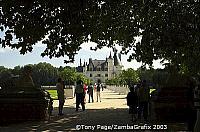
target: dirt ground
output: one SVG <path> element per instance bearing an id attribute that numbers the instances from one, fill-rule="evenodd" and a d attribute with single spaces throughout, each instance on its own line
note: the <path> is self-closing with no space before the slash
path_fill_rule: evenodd
<path id="1" fill-rule="evenodd" d="M 96 93 L 94 93 L 94 103 L 88 103 L 88 96 L 86 96 L 86 110 L 82 112 L 81 108 L 77 113 L 75 110 L 75 99 L 66 99 L 64 106 L 64 116 L 58 116 L 58 101 L 54 99 L 54 107 L 53 114 L 50 119 L 51 120 L 45 121 L 31 121 L 22 123 L 12 124 L 5 126 L 0 127 L 0 132 L 6 132 L 4 131 L 13 132 L 30 132 L 34 131 L 53 132 L 78 131 L 76 130 L 85 131 L 124 131 L 122 132 L 131 131 L 141 131 L 141 129 L 147 129 L 144 131 L 153 131 L 153 125 L 160 125 L 159 127 L 163 125 L 167 125 L 167 129 L 161 128 L 163 129 L 159 131 L 165 131 L 180 130 L 185 129 L 184 124 L 175 125 L 173 124 L 153 124 L 149 123 L 145 124 L 140 122 L 132 122 L 129 114 L 128 113 L 128 108 L 126 104 L 126 95 L 120 95 L 109 90 L 105 88 L 105 90 L 101 92 L 101 98 L 102 98 L 101 102 L 96 102 Z"/>

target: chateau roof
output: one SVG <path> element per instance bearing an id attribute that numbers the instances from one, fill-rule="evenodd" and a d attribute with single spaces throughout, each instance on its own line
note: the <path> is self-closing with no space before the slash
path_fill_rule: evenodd
<path id="1" fill-rule="evenodd" d="M 114 66 L 118 66 L 119 65 L 119 61 L 115 52 L 113 57 L 114 59 Z"/>
<path id="2" fill-rule="evenodd" d="M 96 60 L 92 60 L 93 66 L 95 67 L 99 66 L 104 65 L 106 60 L 98 60 L 94 59 Z"/>
<path id="3" fill-rule="evenodd" d="M 115 50 L 114 53 L 113 58 L 110 51 L 110 56 L 104 60 L 96 60 L 98 59 L 92 60 L 92 58 L 89 58 L 89 63 L 85 63 L 85 60 L 82 66 L 81 58 L 80 61 L 80 66 L 79 66 L 76 68 L 77 72 L 83 72 L 83 68 L 85 67 L 87 68 L 91 68 L 95 71 L 99 69 L 97 68 L 99 68 L 103 69 L 108 68 L 108 59 L 110 59 L 114 62 L 114 66 L 116 66 L 120 65 L 120 63 L 117 56 L 117 50 Z M 120 55 L 119 57 L 121 58 Z"/>

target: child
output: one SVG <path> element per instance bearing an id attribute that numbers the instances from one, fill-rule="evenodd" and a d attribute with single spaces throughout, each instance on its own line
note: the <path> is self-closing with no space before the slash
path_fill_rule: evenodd
<path id="1" fill-rule="evenodd" d="M 136 93 L 134 88 L 132 85 L 130 88 L 130 91 L 127 95 L 127 104 L 129 107 L 129 114 L 131 114 L 131 119 L 133 122 L 137 120 L 136 117 L 138 104 L 138 100 L 137 93 Z"/>

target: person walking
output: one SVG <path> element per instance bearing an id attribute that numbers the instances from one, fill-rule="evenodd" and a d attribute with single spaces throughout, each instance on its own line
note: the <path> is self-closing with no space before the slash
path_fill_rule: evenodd
<path id="1" fill-rule="evenodd" d="M 94 102 L 93 97 L 93 86 L 91 82 L 90 85 L 88 87 L 88 91 L 89 99 L 88 103 L 90 103 L 90 97 L 93 103 Z"/>
<path id="2" fill-rule="evenodd" d="M 58 115 L 61 115 L 59 116 L 63 115 L 63 111 L 62 113 L 63 109 L 63 107 L 65 102 L 64 91 L 64 85 L 62 79 L 63 78 L 58 78 L 56 86 L 57 90 L 57 92 L 59 103 L 59 110 Z"/>
<path id="3" fill-rule="evenodd" d="M 137 116 L 136 118 L 137 113 L 138 101 L 138 97 L 134 87 L 133 85 L 131 88 L 130 86 L 130 92 L 128 93 L 126 99 L 127 97 L 127 104 L 129 107 L 129 114 L 131 114 L 131 119 L 133 122 L 137 120 Z"/>
<path id="4" fill-rule="evenodd" d="M 83 84 L 84 92 L 84 102 L 86 105 L 86 95 L 88 87 L 87 89 L 88 86 L 85 84 Z"/>
<path id="5" fill-rule="evenodd" d="M 101 84 L 100 80 L 98 80 L 97 85 L 96 89 L 97 87 L 97 103 L 98 101 L 99 99 L 101 103 L 101 95 L 100 94 Z"/>
<path id="6" fill-rule="evenodd" d="M 78 80 L 77 83 L 75 90 L 76 100 L 76 110 L 77 112 L 80 104 L 81 104 L 83 112 L 84 110 L 85 112 L 85 108 L 84 97 L 85 99 L 84 93 L 84 89 L 83 82 L 80 80 Z"/>
<path id="7" fill-rule="evenodd" d="M 143 80 L 139 88 L 138 87 L 138 91 L 137 94 L 138 92 L 139 106 L 138 115 L 138 119 L 141 119 L 141 114 L 143 114 L 144 121 L 147 121 L 148 115 L 148 108 L 150 96 L 149 91 L 150 93 L 150 90 L 146 82 L 146 80 Z"/>

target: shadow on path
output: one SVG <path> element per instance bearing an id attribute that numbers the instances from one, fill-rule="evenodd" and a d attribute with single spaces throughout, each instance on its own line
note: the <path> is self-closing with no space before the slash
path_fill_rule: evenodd
<path id="1" fill-rule="evenodd" d="M 131 118 L 129 114 L 128 113 L 128 109 L 126 105 L 126 98 L 125 100 L 126 95 L 120 95 L 111 91 L 105 89 L 102 93 L 102 102 L 100 103 L 87 103 L 86 106 L 86 110 L 82 112 L 81 109 L 79 112 L 75 112 L 74 103 L 74 99 L 69 100 L 71 99 L 66 100 L 65 106 L 63 111 L 65 115 L 63 116 L 58 116 L 57 113 L 58 112 L 57 103 L 59 101 L 55 101 L 53 115 L 52 115 L 50 120 L 48 121 L 31 121 L 20 123 L 14 124 L 10 124 L 6 126 L 0 126 L 0 132 L 24 132 L 41 131 L 48 132 L 67 131 L 67 132 L 71 131 L 75 131 L 77 125 L 94 126 L 96 131 L 97 129 L 97 125 L 101 125 L 102 129 L 98 129 L 100 131 L 105 131 L 108 126 L 116 125 L 121 126 L 128 126 L 126 125 L 132 126 L 136 125 L 143 126 L 144 124 L 145 123 L 135 122 L 131 122 Z M 180 124 L 169 123 L 167 127 L 168 127 L 166 131 L 170 131 L 185 130 L 185 124 Z M 153 124 L 157 125 L 164 125 L 167 123 L 163 123 L 159 122 Z M 123 130 L 123 127 L 121 131 L 125 132 L 129 130 Z M 150 123 L 149 123 L 146 125 L 154 125 Z M 86 129 L 87 128 L 83 126 L 82 128 Z M 88 129 L 91 131 L 92 129 L 93 128 Z M 137 131 L 135 130 L 130 130 L 133 131 Z M 117 131 L 113 130 L 113 132 Z M 152 130 L 150 131 L 154 131 L 156 130 Z"/>
<path id="2" fill-rule="evenodd" d="M 123 125 L 132 123 L 131 122 L 128 113 L 127 109 L 90 109 L 85 111 L 75 112 L 75 109 L 73 108 L 69 108 L 65 107 L 64 109 L 66 109 L 63 111 L 67 111 L 64 116 L 60 116 L 54 115 L 51 117 L 50 121 L 36 122 L 29 122 L 18 124 L 8 125 L 10 126 L 0 128 L 1 131 L 37 131 L 65 131 L 76 130 L 76 125 L 86 125 L 90 126 L 93 125 L 95 126 L 100 125 L 104 126 L 105 125 L 115 125 L 113 124 L 119 125 Z"/>
<path id="3" fill-rule="evenodd" d="M 135 125 L 139 126 L 143 126 L 146 124 L 137 122 L 131 122 L 131 119 L 127 109 L 123 108 L 111 109 L 113 108 L 105 109 L 91 109 L 84 111 L 75 112 L 75 109 L 70 107 L 64 107 L 66 113 L 62 116 L 58 116 L 54 114 L 49 121 L 31 122 L 26 122 L 19 124 L 15 124 L 3 127 L 0 128 L 0 131 L 19 132 L 43 131 L 48 132 L 67 131 L 75 131 L 78 124 L 80 129 L 80 125 L 84 125 L 81 129 L 83 129 L 86 131 L 87 127 L 90 132 L 93 129 L 85 126 L 95 126 L 95 131 L 104 131 L 110 128 L 107 127 L 109 126 L 113 126 L 111 127 L 118 126 L 127 126 L 127 123 L 130 127 Z M 171 123 L 167 124 L 168 129 L 163 131 L 171 131 L 186 130 L 184 124 L 169 124 Z M 153 125 L 157 124 L 158 125 L 163 125 L 167 123 L 157 123 L 153 124 L 149 123 L 146 125 L 151 126 L 152 129 L 153 129 Z M 122 129 L 117 131 L 129 131 L 127 130 L 123 130 L 123 128 L 120 128 Z M 150 130 L 154 132 L 156 130 Z M 139 130 L 135 130 L 133 131 L 137 131 Z M 145 131 L 151 131 L 147 130 Z M 98 129 L 96 128 L 99 127 Z M 115 131 L 117 130 L 112 130 Z"/>

